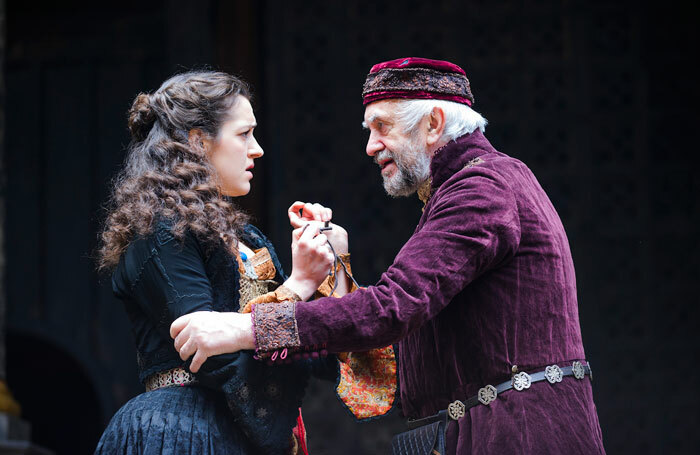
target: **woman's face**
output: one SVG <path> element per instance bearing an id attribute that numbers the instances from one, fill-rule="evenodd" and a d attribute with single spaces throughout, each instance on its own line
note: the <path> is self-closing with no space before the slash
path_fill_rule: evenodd
<path id="1" fill-rule="evenodd" d="M 227 119 L 221 126 L 216 138 L 205 140 L 211 162 L 217 173 L 218 181 L 222 194 L 229 196 L 244 196 L 250 191 L 250 181 L 253 177 L 254 160 L 262 156 L 264 152 L 253 135 L 254 129 L 257 125 L 249 99 L 239 95 L 230 110 Z"/>

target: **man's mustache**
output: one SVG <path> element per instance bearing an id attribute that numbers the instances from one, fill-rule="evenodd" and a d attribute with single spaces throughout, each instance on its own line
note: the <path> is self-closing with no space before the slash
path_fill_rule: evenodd
<path id="1" fill-rule="evenodd" d="M 374 156 L 373 160 L 374 160 L 375 164 L 379 165 L 379 162 L 388 159 L 392 159 L 390 160 L 396 161 L 392 152 L 386 149 L 380 152 Z"/>

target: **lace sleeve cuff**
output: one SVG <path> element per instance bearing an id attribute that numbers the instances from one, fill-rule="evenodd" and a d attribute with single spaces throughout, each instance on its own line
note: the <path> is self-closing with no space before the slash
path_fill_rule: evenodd
<path id="1" fill-rule="evenodd" d="M 243 308 L 238 311 L 244 313 L 250 313 L 254 305 L 265 303 L 278 303 L 286 301 L 294 302 L 302 300 L 295 292 L 283 285 L 281 285 L 275 290 L 259 296 L 248 301 Z"/>
<path id="2" fill-rule="evenodd" d="M 297 350 L 300 346 L 300 342 L 295 314 L 295 302 L 286 301 L 278 303 L 261 303 L 253 306 L 252 313 L 255 334 L 256 352 L 260 357 L 267 357 L 269 353 L 282 349 L 285 350 Z"/>

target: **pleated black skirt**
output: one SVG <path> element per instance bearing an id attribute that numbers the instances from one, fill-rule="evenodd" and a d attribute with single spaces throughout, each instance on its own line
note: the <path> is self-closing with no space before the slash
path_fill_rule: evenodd
<path id="1" fill-rule="evenodd" d="M 228 408 L 223 394 L 200 386 L 188 386 L 164 388 L 139 395 L 128 402 L 115 414 L 102 436 L 95 451 L 95 455 L 153 455 L 164 454 L 241 455 L 250 455 L 254 453 L 242 432 L 238 429 Z"/>

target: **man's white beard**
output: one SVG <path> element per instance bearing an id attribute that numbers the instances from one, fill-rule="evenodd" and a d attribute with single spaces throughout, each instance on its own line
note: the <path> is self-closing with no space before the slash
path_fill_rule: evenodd
<path id="1" fill-rule="evenodd" d="M 375 163 L 390 157 L 396 166 L 396 170 L 392 176 L 388 177 L 382 174 L 384 188 L 388 195 L 393 197 L 408 196 L 416 192 L 419 187 L 430 177 L 430 159 L 425 152 L 415 141 L 410 140 L 406 144 L 404 149 L 395 152 L 386 149 L 378 153 L 375 157 Z"/>

